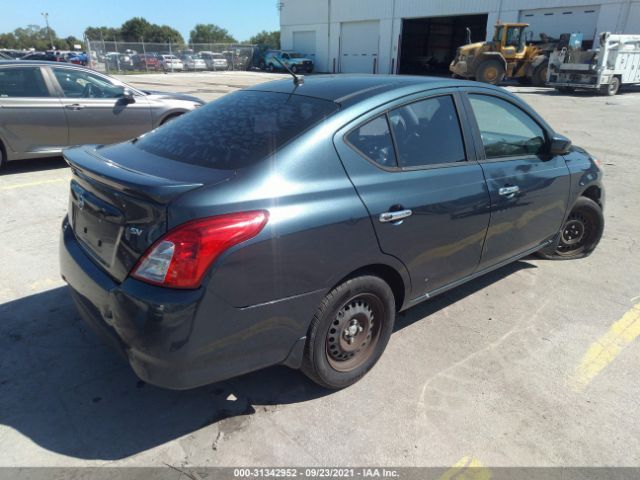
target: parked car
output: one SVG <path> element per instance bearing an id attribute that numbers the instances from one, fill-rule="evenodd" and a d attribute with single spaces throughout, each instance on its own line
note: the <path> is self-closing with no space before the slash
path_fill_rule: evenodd
<path id="1" fill-rule="evenodd" d="M 165 126 L 125 143 L 112 146 L 85 146 L 65 150 L 64 155 L 71 168 L 70 210 L 61 228 L 61 271 L 82 316 L 125 353 L 138 376 L 151 384 L 174 389 L 191 388 L 276 364 L 300 368 L 322 387 L 341 388 L 356 382 L 378 361 L 392 333 L 396 314 L 451 288 L 537 251 L 547 258 L 570 259 L 588 256 L 596 247 L 603 231 L 604 190 L 598 161 L 560 135 L 523 101 L 501 88 L 465 81 L 424 76 L 315 76 L 296 86 L 288 79 L 261 84 L 225 96 Z"/>
<path id="2" fill-rule="evenodd" d="M 220 53 L 204 51 L 199 53 L 202 59 L 205 61 L 207 69 L 215 71 L 220 70 L 228 70 L 229 66 L 229 63 L 226 57 Z"/>
<path id="3" fill-rule="evenodd" d="M 0 61 L 0 166 L 4 161 L 59 155 L 63 147 L 71 145 L 93 143 L 115 143 L 135 137 L 203 104 L 201 99 L 187 95 L 136 89 L 113 78 L 85 68 L 66 63 L 57 64 L 23 60 L 19 61 Z"/>
<path id="4" fill-rule="evenodd" d="M 134 69 L 139 70 L 162 70 L 163 68 L 160 57 L 156 54 L 148 53 L 150 54 L 137 54 L 132 57 Z"/>
<path id="5" fill-rule="evenodd" d="M 86 66 L 88 63 L 88 55 L 84 52 L 65 52 L 64 55 L 65 59 L 69 62 L 77 65 Z"/>
<path id="6" fill-rule="evenodd" d="M 313 70 L 313 62 L 301 54 L 296 52 L 273 50 L 265 52 L 264 59 L 264 66 L 267 70 L 272 72 L 276 70 L 284 70 L 283 64 L 287 67 L 294 73 L 302 72 L 311 73 Z"/>
<path id="7" fill-rule="evenodd" d="M 105 55 L 105 63 L 108 70 L 123 71 L 129 71 L 134 70 L 134 65 L 133 60 L 131 55 L 114 52 L 110 52 Z"/>
<path id="8" fill-rule="evenodd" d="M 180 57 L 186 70 L 198 71 L 198 70 L 202 71 L 207 69 L 207 66 L 203 58 L 196 54 L 185 54 Z"/>
<path id="9" fill-rule="evenodd" d="M 184 64 L 179 58 L 174 55 L 170 54 L 162 54 L 160 56 L 161 60 L 161 64 L 164 71 L 180 71 L 184 70 Z"/>
<path id="10" fill-rule="evenodd" d="M 7 56 L 11 57 L 11 59 L 17 59 L 21 58 L 30 52 L 24 50 L 8 49 L 0 49 L 0 53 L 1 53 Z"/>
<path id="11" fill-rule="evenodd" d="M 67 60 L 61 52 L 57 51 L 50 51 L 46 52 L 32 52 L 25 55 L 19 58 L 19 60 L 26 61 L 39 61 L 62 62 L 67 62 Z"/>

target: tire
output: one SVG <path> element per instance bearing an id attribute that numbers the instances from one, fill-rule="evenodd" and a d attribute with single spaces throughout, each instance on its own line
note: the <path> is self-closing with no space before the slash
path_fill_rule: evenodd
<path id="1" fill-rule="evenodd" d="M 396 310 L 393 292 L 387 283 L 377 276 L 366 275 L 349 279 L 329 292 L 322 301 L 316 312 L 310 325 L 301 369 L 308 377 L 321 386 L 330 389 L 340 389 L 352 385 L 364 376 L 375 364 L 382 354 L 392 333 Z"/>
<path id="2" fill-rule="evenodd" d="M 608 96 L 615 96 L 619 91 L 620 85 L 620 81 L 619 77 L 613 77 L 608 85 L 601 86 L 601 91 L 600 89 L 601 94 Z"/>
<path id="3" fill-rule="evenodd" d="M 272 65 L 271 63 L 267 65 L 267 69 L 269 73 L 270 72 L 273 73 L 275 69 L 273 63 Z"/>
<path id="4" fill-rule="evenodd" d="M 604 218 L 601 207 L 592 199 L 585 197 L 579 197 L 566 220 L 554 243 L 539 251 L 538 255 L 543 258 L 561 260 L 575 259 L 587 257 L 595 250 L 602 236 L 604 228 Z"/>
<path id="5" fill-rule="evenodd" d="M 479 66 L 476 73 L 476 80 L 485 83 L 496 85 L 500 83 L 504 79 L 505 71 L 503 64 L 497 60 L 484 60 Z"/>
<path id="6" fill-rule="evenodd" d="M 546 85 L 547 79 L 548 63 L 544 63 L 537 66 L 534 70 L 531 78 L 531 82 L 533 86 L 538 87 L 542 87 Z"/>
<path id="7" fill-rule="evenodd" d="M 3 145 L 1 141 L 0 143 L 0 171 L 3 170 L 7 163 Z"/>
<path id="8" fill-rule="evenodd" d="M 519 77 L 515 80 L 521 85 L 530 85 L 531 83 L 531 79 L 528 77 Z"/>
<path id="9" fill-rule="evenodd" d="M 298 67 L 296 65 L 292 65 L 290 68 L 291 70 L 294 74 L 298 73 Z"/>

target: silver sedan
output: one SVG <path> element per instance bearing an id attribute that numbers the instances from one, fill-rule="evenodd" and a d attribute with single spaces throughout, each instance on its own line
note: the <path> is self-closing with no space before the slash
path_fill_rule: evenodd
<path id="1" fill-rule="evenodd" d="M 67 146 L 86 144 L 109 144 L 131 139 L 204 104 L 202 100 L 185 94 L 138 90 L 113 78 L 83 67 L 53 62 L 21 61 L 0 61 L 0 166 L 7 161 L 20 159 L 56 156 Z"/>

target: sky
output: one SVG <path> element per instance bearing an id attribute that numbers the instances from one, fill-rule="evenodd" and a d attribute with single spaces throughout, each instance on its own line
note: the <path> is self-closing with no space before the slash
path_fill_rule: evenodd
<path id="1" fill-rule="evenodd" d="M 196 23 L 212 23 L 227 29 L 232 35 L 240 41 L 246 40 L 259 31 L 264 30 L 270 31 L 279 29 L 279 19 L 276 0 L 124 0 L 0 0 L 0 33 L 8 32 L 32 24 L 44 26 L 45 22 L 41 12 L 48 12 L 50 26 L 60 38 L 73 35 L 81 39 L 85 28 L 89 26 L 99 26 L 118 27 L 125 21 L 132 17 L 139 16 L 146 18 L 149 22 L 168 25 L 176 29 L 188 40 L 190 31 Z"/>

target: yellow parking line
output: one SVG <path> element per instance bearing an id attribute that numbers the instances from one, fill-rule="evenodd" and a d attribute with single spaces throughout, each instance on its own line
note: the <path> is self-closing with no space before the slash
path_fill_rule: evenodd
<path id="1" fill-rule="evenodd" d="M 4 186 L 0 186 L 0 191 L 16 189 L 29 187 L 41 185 L 66 181 L 68 179 L 47 179 L 49 180 L 44 180 L 25 183 Z"/>
<path id="2" fill-rule="evenodd" d="M 616 358 L 624 348 L 636 339 L 640 334 L 640 302 L 622 316 L 622 318 L 615 322 L 606 333 L 591 345 L 583 357 L 580 363 L 569 380 L 569 384 L 575 391 L 580 392 L 584 390 L 590 382 Z"/>
<path id="3" fill-rule="evenodd" d="M 466 456 L 459 460 L 456 464 L 446 471 L 438 480 L 490 480 L 492 477 L 491 470 L 483 465 L 476 457 Z"/>

